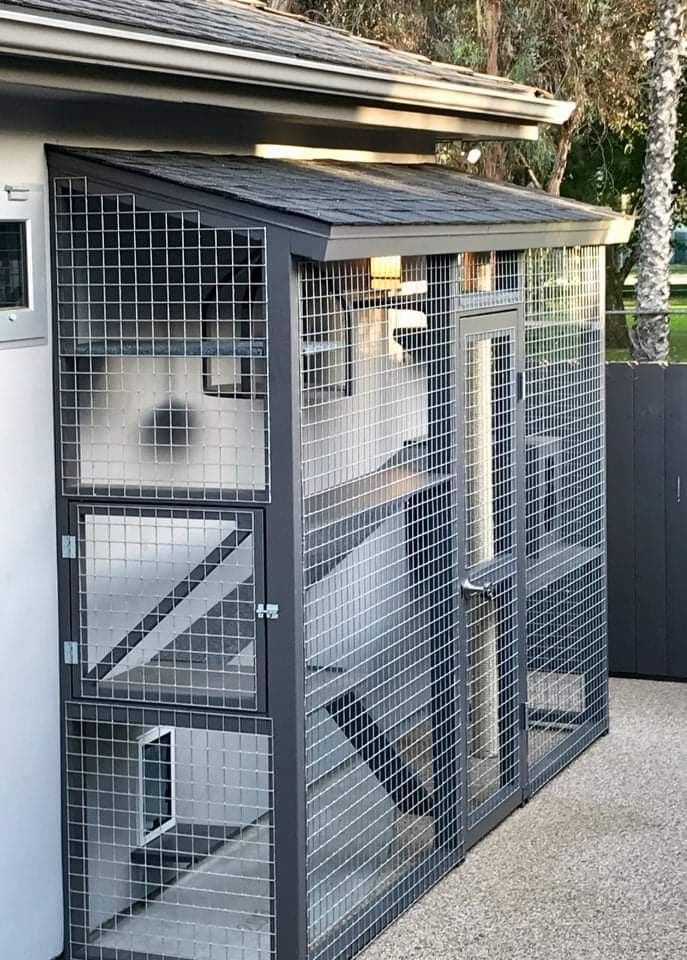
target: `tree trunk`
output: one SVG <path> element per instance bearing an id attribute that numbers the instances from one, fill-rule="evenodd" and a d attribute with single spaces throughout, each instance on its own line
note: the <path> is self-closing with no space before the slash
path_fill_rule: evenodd
<path id="1" fill-rule="evenodd" d="M 484 25 L 484 39 L 486 54 L 486 73 L 494 75 L 499 75 L 499 47 L 502 17 L 503 13 L 502 0 L 486 0 L 485 4 Z"/>
<path id="2" fill-rule="evenodd" d="M 608 312 L 606 319 L 606 346 L 610 348 L 623 349 L 629 349 L 630 343 L 626 316 L 623 312 L 625 308 L 625 282 L 636 260 L 632 252 L 623 258 L 624 247 L 612 246 L 607 248 L 606 255 L 606 308 Z"/>
<path id="3" fill-rule="evenodd" d="M 673 193 L 673 179 L 677 134 L 677 118 L 680 90 L 681 69 L 680 58 L 687 5 L 687 0 L 657 0 L 656 41 L 651 77 L 651 98 L 643 182 L 643 197 L 639 233 L 639 252 L 637 294 L 637 316 L 631 336 L 633 358 L 639 361 L 667 361 L 669 356 L 669 325 L 670 275 Z"/>
<path id="4" fill-rule="evenodd" d="M 573 143 L 574 136 L 578 123 L 578 116 L 576 110 L 567 121 L 562 125 L 553 168 L 545 187 L 547 193 L 559 196 L 562 183 L 565 174 L 570 153 Z"/>
<path id="5" fill-rule="evenodd" d="M 500 63 L 499 58 L 501 29 L 503 13 L 503 0 L 485 0 L 484 13 L 484 19 L 482 25 L 482 31 L 485 50 L 485 71 L 492 75 L 499 75 L 500 69 Z M 484 151 L 483 169 L 486 176 L 492 179 L 505 180 L 506 152 L 503 144 L 495 142 L 485 146 Z"/>

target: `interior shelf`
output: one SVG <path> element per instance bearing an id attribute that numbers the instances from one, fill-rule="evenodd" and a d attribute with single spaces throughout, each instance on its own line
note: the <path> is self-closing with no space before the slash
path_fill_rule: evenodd
<path id="1" fill-rule="evenodd" d="M 254 359 L 264 358 L 267 354 L 266 341 L 252 339 L 228 339 L 224 340 L 210 339 L 149 339 L 123 338 L 82 341 L 63 339 L 61 345 L 62 355 L 81 356 L 126 356 L 159 357 L 185 356 L 198 357 L 230 357 Z"/>
<path id="2" fill-rule="evenodd" d="M 604 550 L 597 547 L 591 548 L 573 544 L 562 547 L 557 544 L 541 552 L 536 560 L 528 557 L 527 578 L 527 597 L 531 596 L 550 586 L 555 582 L 578 569 L 603 558 Z"/>
<path id="3" fill-rule="evenodd" d="M 407 445 L 376 471 L 308 498 L 305 507 L 305 587 L 311 587 L 325 576 L 353 550 L 371 535 L 383 522 L 402 509 L 411 496 L 451 479 L 448 475 L 428 469 L 425 445 L 419 442 Z"/>
<path id="4" fill-rule="evenodd" d="M 346 349 L 346 344 L 339 341 L 309 341 L 305 340 L 302 344 L 302 353 L 305 355 L 316 355 L 336 351 L 342 349 Z"/>
<path id="5" fill-rule="evenodd" d="M 255 359 L 261 359 L 267 356 L 266 341 L 251 339 L 227 339 L 223 340 L 211 339 L 198 340 L 181 338 L 158 339 L 114 338 L 82 341 L 63 338 L 61 342 L 62 355 L 75 356 L 176 356 L 229 357 Z M 325 354 L 346 348 L 346 344 L 338 341 L 303 341 L 302 352 L 305 356 Z"/>

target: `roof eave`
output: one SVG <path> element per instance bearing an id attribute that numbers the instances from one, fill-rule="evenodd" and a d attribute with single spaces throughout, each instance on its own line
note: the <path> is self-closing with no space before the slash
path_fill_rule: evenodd
<path id="1" fill-rule="evenodd" d="M 458 72 L 455 83 L 410 75 L 390 74 L 327 63 L 301 60 L 167 36 L 111 27 L 66 18 L 41 16 L 14 9 L 0 8 L 0 52 L 19 56 L 147 71 L 179 77 L 190 77 L 354 99 L 364 102 L 411 108 L 431 114 L 446 114 L 534 127 L 542 123 L 561 124 L 571 115 L 574 104 L 523 91 L 505 80 L 501 91 L 461 81 Z"/>
<path id="2" fill-rule="evenodd" d="M 599 219 L 537 222 L 457 225 L 427 225 L 380 227 L 355 226 L 347 227 L 335 226 L 331 228 L 322 259 L 330 261 L 360 257 L 386 255 L 411 255 L 417 253 L 419 240 L 424 254 L 460 253 L 465 251 L 522 250 L 540 247 L 555 248 L 582 246 L 604 246 L 627 243 L 634 227 L 634 218 L 599 209 Z"/>

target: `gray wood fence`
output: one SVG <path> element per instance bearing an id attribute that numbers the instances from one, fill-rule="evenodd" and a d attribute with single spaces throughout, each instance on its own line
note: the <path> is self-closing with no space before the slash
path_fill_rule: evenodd
<path id="1" fill-rule="evenodd" d="M 662 365 L 652 364 L 633 365 L 607 364 L 607 460 L 609 580 L 608 584 L 610 668 L 612 673 L 687 680 L 687 364 Z"/>

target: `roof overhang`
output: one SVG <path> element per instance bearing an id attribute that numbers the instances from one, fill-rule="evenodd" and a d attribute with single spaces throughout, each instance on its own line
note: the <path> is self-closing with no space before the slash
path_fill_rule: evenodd
<path id="1" fill-rule="evenodd" d="M 261 111 L 368 126 L 403 126 L 438 137 L 537 139 L 539 123 L 561 124 L 569 117 L 575 105 L 515 88 L 487 89 L 459 80 L 448 82 L 420 76 L 392 74 L 329 63 L 302 60 L 193 40 L 114 27 L 68 18 L 46 16 L 0 6 L 0 54 L 4 54 L 0 80 L 120 95 L 201 103 L 256 110 L 255 93 L 259 87 Z"/>
<path id="2" fill-rule="evenodd" d="M 113 190 L 126 189 L 165 201 L 172 185 L 176 199 L 202 211 L 208 222 L 226 223 L 226 216 L 232 216 L 245 225 L 267 226 L 288 233 L 291 250 L 295 256 L 321 261 L 335 261 L 383 255 L 452 254 L 468 251 L 517 250 L 622 244 L 628 241 L 634 227 L 634 218 L 598 208 L 598 219 L 564 220 L 567 201 L 561 200 L 561 220 L 461 224 L 345 225 L 331 224 L 306 216 L 289 214 L 270 207 L 248 202 L 146 173 L 120 167 L 79 152 L 76 148 L 48 147 L 48 157 L 53 176 L 84 176 Z"/>

